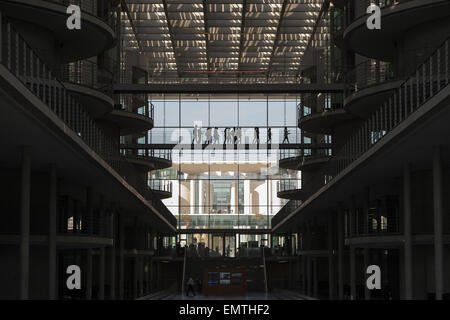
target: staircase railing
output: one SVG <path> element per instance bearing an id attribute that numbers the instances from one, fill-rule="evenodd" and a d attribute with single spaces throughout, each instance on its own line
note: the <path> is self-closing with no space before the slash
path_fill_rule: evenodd
<path id="1" fill-rule="evenodd" d="M 450 37 L 443 44 L 439 46 L 431 56 L 417 68 L 415 72 L 396 89 L 390 98 L 381 105 L 344 145 L 337 153 L 328 160 L 322 171 L 317 174 L 315 182 L 317 186 L 321 187 L 331 181 L 361 156 L 383 139 L 384 136 L 406 120 L 410 116 L 448 85 L 450 80 L 450 66 L 449 62 L 450 46 Z M 280 220 L 298 207 L 295 202 L 289 201 L 272 220 L 272 226 L 275 226 Z"/>

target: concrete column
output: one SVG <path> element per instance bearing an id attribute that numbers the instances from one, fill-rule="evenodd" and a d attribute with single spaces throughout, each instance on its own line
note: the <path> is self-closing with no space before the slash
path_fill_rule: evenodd
<path id="1" fill-rule="evenodd" d="M 405 286 L 404 299 L 410 300 L 413 299 L 413 269 L 412 247 L 413 247 L 412 240 L 412 233 L 411 210 L 411 169 L 409 164 L 404 166 L 403 173 L 403 215 L 404 243 L 404 268 Z"/>
<path id="2" fill-rule="evenodd" d="M 250 184 L 250 180 L 244 180 L 244 214 L 250 214 L 251 212 L 251 195 Z"/>
<path id="3" fill-rule="evenodd" d="M 356 300 L 356 248 L 352 246 L 350 246 L 350 280 L 351 296 L 351 300 Z"/>
<path id="4" fill-rule="evenodd" d="M 133 260 L 133 274 L 132 278 L 133 284 L 133 298 L 137 298 L 138 296 L 138 291 L 139 277 L 138 272 L 139 274 L 139 264 L 138 257 L 135 257 Z"/>
<path id="5" fill-rule="evenodd" d="M 31 178 L 31 162 L 30 147 L 24 146 L 22 148 L 21 171 L 21 177 L 20 212 L 20 287 L 20 300 L 26 300 L 29 298 L 29 258 L 30 236 L 30 200 Z"/>
<path id="6" fill-rule="evenodd" d="M 333 216 L 331 212 L 329 216 L 328 227 L 328 268 L 329 278 L 328 276 L 329 284 L 329 299 L 332 300 L 335 298 L 335 281 L 334 272 L 335 274 L 334 267 L 334 250 L 333 246 L 334 234 L 333 230 L 334 232 Z"/>
<path id="7" fill-rule="evenodd" d="M 338 231 L 338 269 L 339 295 L 339 299 L 343 300 L 344 298 L 344 215 L 342 206 L 339 206 L 338 211 L 338 219 L 337 223 Z"/>
<path id="8" fill-rule="evenodd" d="M 195 205 L 196 204 L 195 197 L 195 180 L 190 180 L 190 214 L 195 214 Z"/>
<path id="9" fill-rule="evenodd" d="M 124 298 L 124 244 L 125 240 L 124 223 L 122 215 L 119 215 L 119 299 L 123 300 Z"/>
<path id="10" fill-rule="evenodd" d="M 142 297 L 144 294 L 144 288 L 143 290 L 144 284 L 144 262 L 143 257 L 139 257 L 138 259 L 138 263 L 139 279 L 139 297 Z"/>
<path id="11" fill-rule="evenodd" d="M 113 246 L 109 248 L 109 272 L 110 296 L 109 295 L 110 300 L 114 300 L 115 298 L 115 265 L 116 261 L 115 256 L 115 249 L 114 244 Z"/>
<path id="12" fill-rule="evenodd" d="M 434 217 L 434 236 L 435 258 L 435 282 L 436 300 L 442 300 L 444 280 L 444 255 L 443 232 L 443 181 L 442 150 L 440 146 L 433 146 L 433 183 Z"/>
<path id="13" fill-rule="evenodd" d="M 145 264 L 144 268 L 145 272 L 145 284 L 146 282 L 145 290 L 145 294 L 147 294 L 151 291 L 149 289 L 150 287 L 150 276 L 149 278 L 150 272 L 150 262 L 149 264 L 150 259 L 151 258 L 147 257 L 145 259 Z"/>
<path id="14" fill-rule="evenodd" d="M 237 213 L 236 206 L 236 182 L 234 181 L 231 182 L 230 199 L 230 210 L 232 210 L 235 215 Z"/>
<path id="15" fill-rule="evenodd" d="M 105 271 L 106 273 L 105 266 L 105 249 L 103 246 L 101 249 L 100 247 L 99 264 L 99 284 L 98 299 L 100 300 L 104 300 L 105 298 Z"/>
<path id="16" fill-rule="evenodd" d="M 365 279 L 367 275 L 366 272 L 367 268 L 370 264 L 370 249 L 367 247 L 365 247 L 364 250 L 364 263 L 363 278 Z M 365 300 L 370 300 L 371 296 L 370 291 L 367 287 L 366 283 L 364 281 L 364 286 L 365 290 L 364 295 Z"/>
<path id="17" fill-rule="evenodd" d="M 49 191 L 49 239 L 48 243 L 49 257 L 49 266 L 48 270 L 49 284 L 48 282 L 49 290 L 49 300 L 53 300 L 57 299 L 56 283 L 57 281 L 57 251 L 56 246 L 57 224 L 57 178 L 56 167 L 53 163 L 50 168 Z"/>
<path id="18" fill-rule="evenodd" d="M 91 300 L 92 298 L 92 250 L 93 249 L 90 248 L 86 249 L 86 268 L 85 272 L 86 278 L 86 300 Z"/>
<path id="19" fill-rule="evenodd" d="M 314 297 L 318 298 L 318 260 L 317 262 L 318 258 L 316 257 L 312 259 L 313 271 L 313 293 Z"/>
<path id="20" fill-rule="evenodd" d="M 302 286 L 302 293 L 305 294 L 307 293 L 306 278 L 306 260 L 304 255 L 303 255 L 300 257 L 301 261 L 301 268 Z"/>
<path id="21" fill-rule="evenodd" d="M 199 214 L 203 214 L 203 206 L 205 205 L 203 200 L 203 180 L 199 180 L 198 183 L 198 200 L 199 210 Z"/>
<path id="22" fill-rule="evenodd" d="M 312 263 L 310 255 L 306 256 L 306 260 L 307 276 L 307 294 L 308 296 L 312 296 L 313 295 L 312 280 L 312 267 L 311 265 Z"/>

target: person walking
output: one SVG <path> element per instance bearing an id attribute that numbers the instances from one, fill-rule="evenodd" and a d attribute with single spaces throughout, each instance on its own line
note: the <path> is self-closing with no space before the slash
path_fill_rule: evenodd
<path id="1" fill-rule="evenodd" d="M 189 292 L 192 292 L 193 296 L 196 296 L 194 288 L 194 281 L 191 276 L 187 281 L 187 285 L 186 296 L 189 296 Z"/>
<path id="2" fill-rule="evenodd" d="M 255 144 L 259 145 L 260 139 L 259 133 L 259 129 L 260 128 L 256 127 L 254 129 L 254 136 L 253 143 L 257 143 Z"/>
<path id="3" fill-rule="evenodd" d="M 236 133 L 236 143 L 239 144 L 241 143 L 242 133 L 241 129 L 242 128 L 238 127 Z"/>
<path id="4" fill-rule="evenodd" d="M 193 130 L 192 143 L 193 144 L 195 143 L 193 142 L 197 140 L 198 132 L 198 127 L 199 126 L 195 125 Z"/>
<path id="5" fill-rule="evenodd" d="M 289 131 L 287 127 L 285 127 L 284 130 L 284 137 L 283 142 L 284 144 L 287 140 L 287 143 L 291 143 L 289 141 Z"/>
<path id="6" fill-rule="evenodd" d="M 272 133 L 271 128 L 268 128 L 267 137 L 267 144 L 271 143 L 272 141 Z"/>
<path id="7" fill-rule="evenodd" d="M 211 144 L 212 142 L 212 128 L 210 127 L 208 127 L 206 131 L 206 142 L 204 143 L 208 144 Z"/>
<path id="8" fill-rule="evenodd" d="M 214 144 L 219 144 L 219 132 L 217 127 L 215 127 L 213 136 L 214 138 Z"/>

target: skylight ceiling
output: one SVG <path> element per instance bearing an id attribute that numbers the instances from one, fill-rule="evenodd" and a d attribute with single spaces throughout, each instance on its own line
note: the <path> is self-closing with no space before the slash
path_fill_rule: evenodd
<path id="1" fill-rule="evenodd" d="M 124 50 L 138 52 L 141 56 L 139 60 L 142 68 L 147 70 L 151 78 L 193 78 L 197 77 L 213 79 L 217 77 L 256 77 L 296 76 L 324 0 L 126 0 L 131 21 L 125 21 L 123 44 Z M 318 39 L 314 39 L 313 46 L 322 46 L 327 43 L 328 29 L 325 23 L 317 25 L 324 34 Z"/>

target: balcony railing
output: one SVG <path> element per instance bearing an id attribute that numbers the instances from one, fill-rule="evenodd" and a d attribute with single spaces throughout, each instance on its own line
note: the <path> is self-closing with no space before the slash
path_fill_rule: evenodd
<path id="1" fill-rule="evenodd" d="M 302 188 L 302 181 L 299 179 L 284 179 L 277 182 L 277 192 L 284 192 L 298 190 Z"/>
<path id="2" fill-rule="evenodd" d="M 398 79 L 398 78 L 391 63 L 383 62 L 377 62 L 372 60 L 368 60 L 361 63 L 347 73 L 347 80 L 351 87 L 349 93 L 357 92 L 357 91 L 367 87 Z"/>
<path id="3" fill-rule="evenodd" d="M 81 139 L 96 153 L 100 156 L 143 196 L 148 199 L 150 203 L 172 226 L 176 226 L 176 219 L 162 202 L 156 197 L 148 186 L 146 181 L 135 172 L 131 164 L 118 158 L 119 148 L 119 141 L 115 141 L 104 134 L 84 109 L 68 92 L 64 86 L 52 73 L 46 65 L 13 27 L 9 22 L 2 23 L 1 39 L 2 47 L 1 63 L 56 115 Z"/>
<path id="4" fill-rule="evenodd" d="M 447 39 L 424 63 L 420 65 L 414 73 L 398 88 L 394 91 L 393 95 L 374 112 L 370 117 L 345 144 L 327 163 L 322 171 L 317 174 L 317 182 L 319 186 L 323 186 L 331 181 L 356 160 L 381 140 L 384 136 L 395 128 L 421 107 L 444 88 L 449 85 L 450 73 L 449 52 L 450 54 L 450 39 Z M 272 222 L 281 221 L 281 217 L 288 215 L 287 211 L 296 209 L 296 204 L 291 201 L 273 218 Z"/>
<path id="5" fill-rule="evenodd" d="M 132 157 L 137 159 L 150 160 L 147 158 L 154 158 L 161 159 L 169 161 L 172 161 L 172 150 L 168 149 L 139 149 L 135 150 L 122 148 L 121 150 L 121 154 L 127 157 Z M 126 145 L 121 145 L 124 146 Z"/>
<path id="6" fill-rule="evenodd" d="M 91 61 L 87 60 L 83 60 L 63 65 L 62 72 L 61 81 L 68 82 L 89 87 L 103 92 L 112 98 L 113 92 L 113 74 L 107 70 L 99 68 L 97 64 Z"/>
<path id="7" fill-rule="evenodd" d="M 151 190 L 152 189 L 153 190 L 165 192 L 172 193 L 172 181 L 168 180 L 158 179 L 150 179 L 148 184 Z"/>
<path id="8" fill-rule="evenodd" d="M 147 101 L 145 105 L 138 108 L 135 107 L 133 95 L 120 95 L 119 99 L 120 103 L 116 105 L 116 109 L 118 110 L 135 113 L 149 117 L 149 118 L 154 119 L 154 107 L 153 103 Z"/>
<path id="9" fill-rule="evenodd" d="M 391 216 L 381 216 L 377 217 L 371 216 L 365 218 L 367 219 L 361 219 L 356 223 L 352 227 L 348 226 L 347 229 L 346 237 L 361 237 L 374 235 L 393 234 L 398 234 L 400 231 L 400 223 L 398 214 Z"/>

